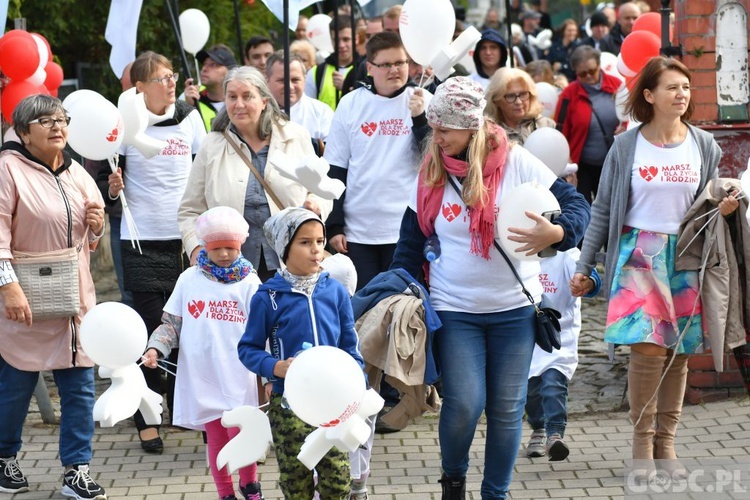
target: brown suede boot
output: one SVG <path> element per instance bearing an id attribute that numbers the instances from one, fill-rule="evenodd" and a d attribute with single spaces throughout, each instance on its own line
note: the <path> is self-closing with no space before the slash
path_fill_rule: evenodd
<path id="1" fill-rule="evenodd" d="M 666 356 L 647 356 L 638 352 L 631 350 L 628 372 L 628 386 L 630 410 L 629 415 L 634 427 L 632 450 L 632 459 L 637 460 L 652 460 L 654 456 L 653 449 L 653 441 L 655 433 L 653 427 L 657 404 L 657 389 L 664 367 Z"/>
<path id="2" fill-rule="evenodd" d="M 666 369 L 671 359 L 671 354 L 665 362 L 665 366 L 666 374 L 659 390 L 656 418 L 656 425 L 653 455 L 654 459 L 667 460 L 659 464 L 666 470 L 673 476 L 685 476 L 686 471 L 683 465 L 678 461 L 674 448 L 674 440 L 677 427 L 680 419 L 686 385 L 688 369 L 688 355 L 676 355 L 670 369 Z"/>

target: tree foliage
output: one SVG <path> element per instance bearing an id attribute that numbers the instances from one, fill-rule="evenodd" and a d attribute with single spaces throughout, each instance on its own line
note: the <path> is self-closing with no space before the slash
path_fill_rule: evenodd
<path id="1" fill-rule="evenodd" d="M 111 47 L 104 39 L 110 3 L 105 0 L 57 0 L 53 3 L 48 0 L 10 0 L 7 29 L 14 29 L 13 19 L 17 17 L 25 18 L 27 31 L 40 33 L 47 38 L 58 61 L 63 68 L 66 79 L 77 78 L 82 87 L 95 90 L 114 100 L 120 92 L 119 83 L 109 67 L 108 61 Z M 139 20 L 136 54 L 148 49 L 163 54 L 173 61 L 176 70 L 185 74 L 165 0 L 144 0 Z M 179 0 L 179 9 L 198 8 L 206 14 L 211 24 L 211 32 L 207 47 L 217 43 L 224 43 L 235 51 L 239 62 L 242 58 L 238 50 L 233 0 L 213 0 L 209 2 L 194 0 Z M 249 5 L 245 0 L 238 0 L 243 42 L 253 35 L 264 35 L 275 39 L 283 33 L 282 25 L 259 0 Z M 190 60 L 191 74 L 195 73 L 194 63 Z"/>

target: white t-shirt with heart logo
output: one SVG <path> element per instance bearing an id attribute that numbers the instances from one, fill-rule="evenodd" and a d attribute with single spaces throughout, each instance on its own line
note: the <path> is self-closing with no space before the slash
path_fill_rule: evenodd
<path id="1" fill-rule="evenodd" d="M 517 280 L 494 245 L 489 249 L 490 260 L 470 252 L 471 240 L 469 229 L 469 216 L 465 205 L 453 188 L 448 183 L 444 190 L 441 209 L 435 220 L 435 231 L 440 241 L 441 255 L 439 260 L 430 263 L 430 298 L 435 310 L 475 313 L 489 313 L 506 311 L 530 305 Z M 504 216 L 499 208 L 505 198 L 516 187 L 524 183 L 533 181 L 550 188 L 557 178 L 543 163 L 522 147 L 513 147 L 508 153 L 501 183 L 495 202 L 497 218 Z M 541 299 L 542 287 L 539 280 L 540 266 L 539 261 L 520 261 L 509 256 L 527 289 L 537 301 Z M 416 183 L 410 206 L 416 212 Z"/>
<path id="2" fill-rule="evenodd" d="M 677 234 L 683 217 L 694 202 L 700 182 L 701 166 L 701 159 L 697 144 L 690 133 L 681 144 L 671 147 L 660 147 L 649 142 L 639 133 L 637 138 L 634 161 L 632 169 L 630 193 L 625 221 L 625 225 L 644 230 L 666 234 Z"/>
<path id="3" fill-rule="evenodd" d="M 244 333 L 249 311 L 250 300 L 261 284 L 257 274 L 251 273 L 241 281 L 232 283 L 221 283 L 209 280 L 196 265 L 181 273 L 173 292 L 164 308 L 165 312 L 182 317 L 182 325 L 179 338 L 178 369 L 175 386 L 173 425 L 204 431 L 206 423 L 221 418 L 224 412 L 243 405 L 258 406 L 256 376 L 240 362 L 237 352 L 237 344 Z"/>
<path id="4" fill-rule="evenodd" d="M 342 98 L 334 114 L 323 157 L 331 164 L 347 169 L 347 186 L 344 204 L 345 225 L 344 229 L 347 240 L 356 243 L 373 245 L 392 244 L 398 241 L 401 220 L 407 205 L 408 198 L 420 165 L 420 154 L 412 133 L 413 122 L 409 108 L 409 102 L 415 88 L 409 87 L 397 96 L 390 98 L 377 95 L 365 88 L 357 89 Z M 425 91 L 424 96 L 426 110 L 432 95 Z"/>

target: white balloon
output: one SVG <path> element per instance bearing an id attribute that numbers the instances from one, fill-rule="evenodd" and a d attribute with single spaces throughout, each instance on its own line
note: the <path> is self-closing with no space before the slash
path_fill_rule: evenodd
<path id="1" fill-rule="evenodd" d="M 543 162 L 555 175 L 559 176 L 563 175 L 569 159 L 570 153 L 569 145 L 564 135 L 553 127 L 541 127 L 532 132 L 522 146 Z"/>
<path id="2" fill-rule="evenodd" d="M 143 353 L 147 344 L 147 329 L 139 314 L 128 306 L 118 302 L 103 302 L 90 309 L 83 318 L 80 328 L 80 340 L 85 353 L 98 365 L 110 368 L 120 368 L 133 364 Z"/>
<path id="3" fill-rule="evenodd" d="M 44 67 L 39 67 L 32 76 L 26 80 L 38 86 L 43 85 L 46 79 L 46 72 Z"/>
<path id="4" fill-rule="evenodd" d="M 180 14 L 179 19 L 180 30 L 183 47 L 187 52 L 195 55 L 203 48 L 209 39 L 210 31 L 210 22 L 206 15 L 199 9 L 192 8 L 186 10 Z"/>
<path id="5" fill-rule="evenodd" d="M 557 89 L 552 85 L 546 82 L 537 82 L 536 85 L 538 101 L 542 104 L 542 115 L 549 118 L 553 118 L 554 116 L 559 95 Z"/>
<path id="6" fill-rule="evenodd" d="M 510 227 L 528 229 L 533 227 L 537 222 L 525 215 L 526 211 L 540 214 L 550 211 L 561 210 L 558 201 L 548 189 L 534 182 L 530 182 L 519 185 L 515 188 L 503 199 L 498 216 L 498 232 L 500 244 L 508 256 L 520 260 L 542 260 L 537 254 L 526 256 L 524 252 L 515 251 L 526 244 L 511 241 L 507 237 L 514 234 L 509 231 Z"/>
<path id="7" fill-rule="evenodd" d="M 618 58 L 613 54 L 609 52 L 602 52 L 600 58 L 600 65 L 602 69 L 605 73 L 619 78 L 624 79 L 623 75 L 619 72 L 618 67 Z"/>
<path id="8" fill-rule="evenodd" d="M 134 87 L 121 94 L 118 100 L 118 109 L 122 115 L 124 130 L 123 143 L 134 147 L 139 150 L 144 157 L 149 158 L 153 157 L 165 148 L 169 144 L 165 141 L 157 139 L 147 135 L 145 131 L 148 126 L 148 114 L 143 93 L 138 93 Z"/>
<path id="9" fill-rule="evenodd" d="M 290 366 L 285 379 L 284 397 L 295 414 L 302 420 L 315 427 L 333 427 L 344 422 L 355 413 L 366 390 L 364 375 L 360 366 L 348 353 L 338 348 L 329 346 L 316 346 L 307 349 L 298 354 Z"/>
<path id="10" fill-rule="evenodd" d="M 621 52 L 617 57 L 617 61 L 616 68 L 621 75 L 626 78 L 630 78 L 634 77 L 637 73 L 629 68 L 628 68 L 622 58 Z"/>
<path id="11" fill-rule="evenodd" d="M 626 85 L 623 83 L 618 90 L 615 95 L 615 109 L 617 118 L 622 122 L 628 121 L 631 118 L 625 112 L 625 105 L 629 97 L 629 91 Z"/>
<path id="12" fill-rule="evenodd" d="M 334 50 L 330 32 L 330 24 L 332 20 L 328 15 L 322 14 L 316 14 L 309 18 L 306 32 L 308 39 L 318 51 L 332 53 Z"/>
<path id="13" fill-rule="evenodd" d="M 451 43 L 455 29 L 455 12 L 450 0 L 405 0 L 399 20 L 400 33 L 403 44 L 408 54 L 414 61 L 423 66 L 429 66 L 435 56 L 445 47 Z"/>
<path id="14" fill-rule="evenodd" d="M 49 50 L 46 44 L 40 36 L 32 32 L 32 36 L 37 46 L 38 51 L 40 59 L 39 69 L 44 69 L 49 61 Z M 44 82 L 43 80 L 39 85 Z M 46 72 L 45 75 L 46 78 Z"/>
<path id="15" fill-rule="evenodd" d="M 63 104 L 71 119 L 68 129 L 68 141 L 71 147 L 80 155 L 90 160 L 104 160 L 113 156 L 117 151 L 123 139 L 123 121 L 118 109 L 98 93 L 86 90 L 74 92 L 66 98 Z"/>

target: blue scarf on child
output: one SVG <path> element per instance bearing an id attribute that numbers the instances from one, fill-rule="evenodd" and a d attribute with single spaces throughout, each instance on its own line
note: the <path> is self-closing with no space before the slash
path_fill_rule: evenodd
<path id="1" fill-rule="evenodd" d="M 237 260 L 228 267 L 221 267 L 212 262 L 209 258 L 206 250 L 202 248 L 197 257 L 197 264 L 200 269 L 211 276 L 217 281 L 223 283 L 232 283 L 241 281 L 249 274 L 255 271 L 251 263 L 240 254 Z"/>

